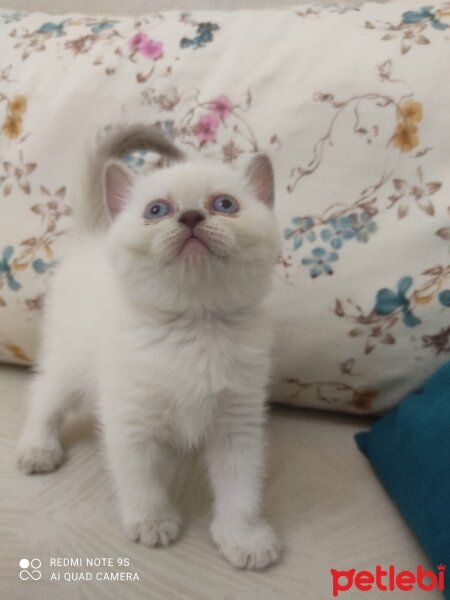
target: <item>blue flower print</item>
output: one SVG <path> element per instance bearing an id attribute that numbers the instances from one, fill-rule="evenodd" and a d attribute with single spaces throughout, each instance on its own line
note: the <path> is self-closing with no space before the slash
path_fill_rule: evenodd
<path id="1" fill-rule="evenodd" d="M 403 322 L 409 327 L 413 327 L 421 323 L 421 320 L 412 313 L 410 306 L 410 302 L 406 295 L 413 282 L 413 278 L 406 276 L 399 280 L 397 288 L 398 289 L 397 293 L 387 288 L 384 288 L 378 291 L 376 297 L 375 311 L 377 315 L 384 316 L 388 315 L 400 308 L 401 310 Z"/>
<path id="2" fill-rule="evenodd" d="M 146 160 L 146 155 L 150 152 L 145 149 L 141 149 L 123 156 L 121 160 L 127 164 L 127 166 L 133 170 L 137 171 L 144 165 Z M 165 136 L 173 140 L 175 136 L 174 120 L 166 120 L 164 121 L 159 121 L 154 123 L 155 126 L 160 128 L 163 132 Z"/>
<path id="3" fill-rule="evenodd" d="M 121 160 L 126 163 L 128 167 L 133 170 L 137 170 L 144 165 L 145 161 L 145 157 L 148 151 L 146 150 L 139 150 L 126 155 Z"/>
<path id="4" fill-rule="evenodd" d="M 360 11 L 362 7 L 356 6 L 333 6 L 329 8 L 329 12 L 334 12 L 339 14 L 343 14 L 350 11 Z"/>
<path id="5" fill-rule="evenodd" d="M 117 21 L 100 21 L 102 22 L 93 23 L 89 23 L 88 22 L 87 27 L 91 28 L 92 33 L 99 33 L 112 29 L 115 24 L 119 22 Z"/>
<path id="6" fill-rule="evenodd" d="M 67 20 L 65 20 L 58 24 L 56 23 L 48 22 L 44 23 L 37 31 L 39 33 L 50 33 L 54 34 L 58 37 L 65 35 L 64 26 Z"/>
<path id="7" fill-rule="evenodd" d="M 356 239 L 360 242 L 367 243 L 371 234 L 377 230 L 377 226 L 372 217 L 369 213 L 364 212 L 359 219 L 356 228 Z"/>
<path id="8" fill-rule="evenodd" d="M 49 263 L 47 263 L 41 259 L 37 259 L 33 261 L 32 266 L 35 272 L 42 274 L 48 271 L 53 269 L 57 264 L 58 261 L 53 261 Z"/>
<path id="9" fill-rule="evenodd" d="M 408 11 L 402 14 L 402 18 L 403 22 L 407 24 L 414 24 L 419 22 L 434 15 L 430 12 L 434 6 L 427 6 L 422 8 L 418 11 Z"/>
<path id="10" fill-rule="evenodd" d="M 416 24 L 422 22 L 420 21 L 429 20 L 431 24 L 435 29 L 439 30 L 443 30 L 448 29 L 449 25 L 441 22 L 432 11 L 433 6 L 426 6 L 417 11 L 408 11 L 402 14 L 402 19 L 403 23 L 408 24 Z"/>
<path id="11" fill-rule="evenodd" d="M 22 287 L 20 283 L 15 280 L 11 272 L 11 268 L 9 262 L 14 253 L 14 248 L 11 246 L 7 246 L 3 251 L 2 259 L 0 259 L 0 274 L 5 274 L 8 287 L 13 291 L 18 291 Z"/>
<path id="12" fill-rule="evenodd" d="M 7 13 L 2 15 L 1 16 L 3 20 L 4 24 L 10 24 L 15 22 L 19 22 L 30 13 L 16 11 L 16 12 Z"/>
<path id="13" fill-rule="evenodd" d="M 329 263 L 335 262 L 338 258 L 338 254 L 335 252 L 331 252 L 331 253 L 320 247 L 312 249 L 312 257 L 303 258 L 301 262 L 305 266 L 309 266 L 310 277 L 315 278 L 324 273 L 331 275 L 333 274 L 333 270 Z"/>
<path id="14" fill-rule="evenodd" d="M 197 35 L 193 38 L 188 38 L 184 37 L 180 42 L 181 48 L 187 48 L 191 46 L 195 49 L 202 48 L 208 43 L 213 42 L 213 32 L 219 30 L 219 26 L 217 24 L 209 22 L 203 23 L 198 23 L 196 33 Z"/>
<path id="15" fill-rule="evenodd" d="M 292 239 L 294 251 L 298 249 L 302 246 L 304 241 L 314 242 L 316 239 L 316 235 L 313 229 L 314 225 L 314 220 L 310 217 L 296 217 L 292 219 L 292 223 L 295 227 L 295 229 L 286 228 L 283 233 L 286 240 Z"/>
<path id="16" fill-rule="evenodd" d="M 329 241 L 332 247 L 337 250 L 341 248 L 345 240 L 352 239 L 357 234 L 356 225 L 356 219 L 355 215 L 349 215 L 343 217 L 330 219 L 329 223 L 332 227 L 332 229 L 324 229 L 321 233 L 322 240 L 327 242 Z"/>
<path id="17" fill-rule="evenodd" d="M 438 297 L 439 301 L 442 305 L 446 307 L 450 307 L 450 290 L 445 290 L 441 292 L 440 293 Z"/>

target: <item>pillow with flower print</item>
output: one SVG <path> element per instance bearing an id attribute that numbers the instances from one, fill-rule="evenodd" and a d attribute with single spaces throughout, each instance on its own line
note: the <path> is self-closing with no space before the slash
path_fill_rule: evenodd
<path id="1" fill-rule="evenodd" d="M 117 122 L 139 120 L 155 123 L 191 157 L 202 155 L 234 165 L 257 152 L 267 152 L 273 161 L 276 179 L 276 214 L 285 239 L 270 300 L 276 325 L 272 399 L 290 404 L 354 412 L 382 412 L 394 404 L 447 360 L 450 352 L 449 186 L 450 81 L 447 74 L 450 45 L 450 2 L 424 6 L 420 0 L 400 0 L 387 4 L 366 4 L 358 8 L 321 8 L 316 6 L 258 11 L 163 12 L 136 17 L 111 18 L 0 11 L 0 359 L 25 365 L 34 362 L 46 288 L 59 259 L 64 257 L 71 221 L 71 200 L 76 194 L 86 142 Z M 126 158 L 131 168 L 139 169 L 148 157 L 138 152 Z"/>

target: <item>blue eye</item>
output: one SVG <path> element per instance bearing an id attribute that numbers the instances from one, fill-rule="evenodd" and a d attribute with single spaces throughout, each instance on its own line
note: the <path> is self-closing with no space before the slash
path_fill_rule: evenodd
<path id="1" fill-rule="evenodd" d="M 162 218 L 168 216 L 172 211 L 172 207 L 169 202 L 162 200 L 158 200 L 148 204 L 145 210 L 143 215 L 145 219 L 150 220 L 154 220 Z"/>
<path id="2" fill-rule="evenodd" d="M 214 199 L 211 205 L 212 210 L 222 213 L 227 214 L 231 214 L 235 213 L 239 211 L 239 206 L 238 202 L 234 199 L 230 197 L 226 196 L 221 196 Z"/>

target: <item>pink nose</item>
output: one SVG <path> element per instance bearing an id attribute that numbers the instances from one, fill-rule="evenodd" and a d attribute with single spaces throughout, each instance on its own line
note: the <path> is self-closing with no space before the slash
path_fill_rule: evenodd
<path id="1" fill-rule="evenodd" d="M 185 224 L 193 230 L 197 224 L 204 220 L 205 220 L 205 216 L 201 212 L 197 210 L 190 210 L 183 212 L 180 216 L 178 220 L 181 223 Z"/>

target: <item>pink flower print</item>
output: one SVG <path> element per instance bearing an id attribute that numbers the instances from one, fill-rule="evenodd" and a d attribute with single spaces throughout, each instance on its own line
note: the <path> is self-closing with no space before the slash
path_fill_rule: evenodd
<path id="1" fill-rule="evenodd" d="M 217 114 L 222 121 L 226 118 L 231 114 L 233 109 L 233 105 L 227 97 L 222 95 L 217 98 L 210 103 L 212 111 Z"/>
<path id="2" fill-rule="evenodd" d="M 163 46 L 162 42 L 159 42 L 151 39 L 147 39 L 141 42 L 139 46 L 139 50 L 143 56 L 152 60 L 156 60 L 162 56 L 163 52 Z"/>
<path id="3" fill-rule="evenodd" d="M 220 120 L 216 112 L 211 112 L 202 116 L 194 127 L 193 132 L 194 130 L 195 135 L 200 139 L 202 143 L 213 142 L 216 138 L 216 132 L 220 125 Z"/>
<path id="4" fill-rule="evenodd" d="M 142 55 L 149 59 L 156 60 L 163 55 L 163 46 L 162 42 L 159 42 L 150 38 L 145 34 L 141 32 L 142 33 L 138 33 L 130 39 L 128 43 L 131 49 L 135 51 L 139 51 Z"/>
<path id="5" fill-rule="evenodd" d="M 148 37 L 143 33 L 138 33 L 130 39 L 128 43 L 129 45 L 132 49 L 138 49 L 141 43 L 145 41 Z"/>

